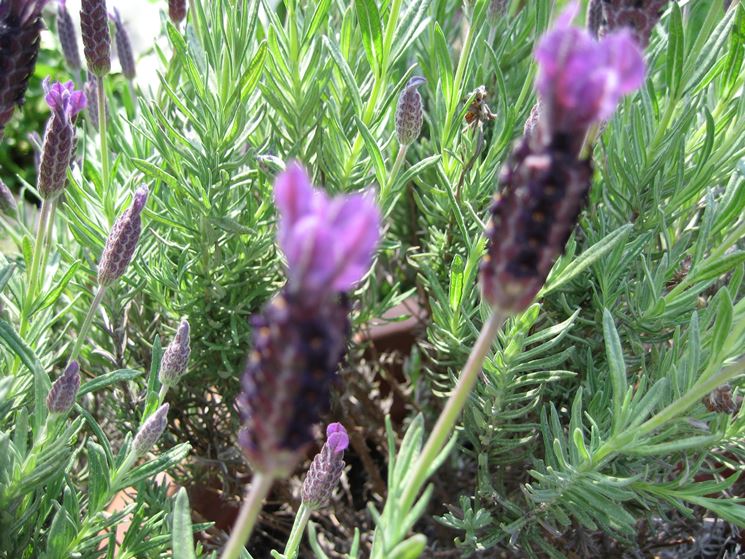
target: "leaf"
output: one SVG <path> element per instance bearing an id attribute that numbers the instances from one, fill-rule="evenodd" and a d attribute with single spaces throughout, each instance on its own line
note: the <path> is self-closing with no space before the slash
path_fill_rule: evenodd
<path id="1" fill-rule="evenodd" d="M 81 396 L 88 393 L 98 391 L 111 385 L 132 380 L 144 374 L 143 372 L 131 369 L 120 369 L 115 371 L 101 375 L 83 384 L 80 389 L 79 394 Z"/>
<path id="2" fill-rule="evenodd" d="M 603 309 L 603 331 L 605 342 L 606 354 L 611 382 L 613 389 L 612 397 L 613 405 L 612 414 L 614 426 L 614 432 L 618 431 L 623 427 L 622 422 L 626 419 L 620 416 L 624 399 L 628 389 L 625 364 L 620 339 L 611 314 L 607 309 Z"/>
<path id="3" fill-rule="evenodd" d="M 383 53 L 383 42 L 380 14 L 375 0 L 355 0 L 355 8 L 368 61 L 376 76 L 380 75 L 382 69 Z"/>
<path id="4" fill-rule="evenodd" d="M 566 266 L 557 277 L 550 276 L 546 286 L 540 292 L 539 297 L 544 297 L 549 293 L 563 286 L 571 281 L 582 273 L 588 268 L 619 245 L 633 229 L 633 225 L 627 224 L 612 232 L 586 250 L 578 257 L 572 260 L 571 264 Z"/>
<path id="5" fill-rule="evenodd" d="M 355 122 L 362 137 L 372 160 L 375 171 L 376 178 L 382 192 L 386 184 L 386 178 L 387 174 L 383 158 L 377 143 L 364 123 L 360 118 L 355 115 Z"/>
<path id="6" fill-rule="evenodd" d="M 666 82 L 673 96 L 677 96 L 681 83 L 681 78 L 683 69 L 684 55 L 684 33 L 680 8 L 677 3 L 672 3 L 669 21 L 668 36 L 668 46 L 666 56 L 665 74 Z"/>
<path id="7" fill-rule="evenodd" d="M 108 461 L 102 446 L 90 440 L 87 445 L 88 453 L 88 494 L 90 503 L 91 513 L 98 512 L 101 508 L 108 501 L 109 493 L 109 481 L 111 474 Z"/>
<path id="8" fill-rule="evenodd" d="M 160 384 L 158 376 L 160 368 L 160 364 L 163 352 L 159 336 L 155 336 L 151 356 L 151 366 L 148 380 L 146 405 L 143 410 L 141 418 L 141 422 L 143 421 L 158 408 L 159 402 L 159 394 Z"/>
<path id="9" fill-rule="evenodd" d="M 397 545 L 394 549 L 390 551 L 389 556 L 392 559 L 415 559 L 421 556 L 426 546 L 427 540 L 425 536 L 421 534 L 417 534 Z"/>
<path id="10" fill-rule="evenodd" d="M 730 297 L 729 290 L 723 287 L 718 293 L 719 299 L 717 306 L 716 319 L 711 339 L 712 346 L 711 351 L 713 362 L 719 362 L 726 356 L 720 355 L 725 346 L 728 337 L 731 332 L 733 320 L 733 303 Z"/>
<path id="11" fill-rule="evenodd" d="M 351 97 L 354 104 L 357 115 L 362 115 L 363 111 L 363 106 L 358 87 L 353 75 L 345 59 L 338 46 L 326 36 L 323 40 L 326 47 L 329 51 L 341 74 L 342 80 L 345 84 L 348 93 Z"/>
<path id="12" fill-rule="evenodd" d="M 194 551 L 192 521 L 191 523 L 191 509 L 186 489 L 182 487 L 176 496 L 173 514 L 172 545 L 173 553 L 173 558 L 186 559 L 197 559 Z"/>

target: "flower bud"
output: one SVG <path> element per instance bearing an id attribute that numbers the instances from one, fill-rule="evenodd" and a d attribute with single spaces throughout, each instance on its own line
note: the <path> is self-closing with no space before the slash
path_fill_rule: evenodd
<path id="1" fill-rule="evenodd" d="M 117 54 L 123 75 L 129 80 L 133 80 L 136 75 L 136 70 L 135 61 L 128 32 L 125 27 L 118 10 L 115 8 L 110 16 L 115 28 L 115 39 Z"/>
<path id="2" fill-rule="evenodd" d="M 81 91 L 76 91 L 71 81 L 64 84 L 57 82 L 50 86 L 48 77 L 44 82 L 45 98 L 52 111 L 52 115 L 47 124 L 40 157 L 37 188 L 42 198 L 47 199 L 55 198 L 64 188 L 67 180 L 67 170 L 71 163 L 75 147 L 75 134 L 74 121 L 79 113 L 87 104 L 86 95 Z"/>
<path id="3" fill-rule="evenodd" d="M 646 0 L 641 2 L 637 0 L 604 0 L 596 3 L 602 4 L 602 13 L 601 22 L 598 28 L 597 36 L 602 37 L 610 32 L 625 28 L 630 30 L 637 44 L 643 48 L 647 47 L 653 29 L 661 17 L 665 7 L 670 0 Z"/>
<path id="4" fill-rule="evenodd" d="M 57 33 L 63 55 L 68 68 L 73 71 L 77 71 L 81 69 L 82 65 L 80 56 L 76 30 L 71 15 L 66 6 L 66 0 L 58 0 L 57 15 L 56 23 L 57 29 Z"/>
<path id="5" fill-rule="evenodd" d="M 3 0 L 0 4 L 0 141 L 3 136 L 4 128 L 12 116 L 15 107 L 23 104 L 29 78 L 33 75 L 40 44 L 40 33 L 44 26 L 41 13 L 46 0 Z"/>
<path id="6" fill-rule="evenodd" d="M 98 283 L 102 286 L 110 284 L 122 276 L 131 260 L 140 236 L 141 228 L 141 213 L 148 198 L 148 188 L 143 186 L 136 191 L 133 200 L 132 205 L 117 218 L 107 239 L 98 268 Z"/>
<path id="7" fill-rule="evenodd" d="M 346 429 L 339 423 L 332 423 L 327 428 L 327 440 L 320 451 L 314 458 L 302 486 L 302 502 L 312 510 L 318 510 L 328 505 L 334 488 L 338 485 L 345 463 L 343 459 L 344 452 L 350 443 Z"/>
<path id="8" fill-rule="evenodd" d="M 423 116 L 422 99 L 417 87 L 427 82 L 423 77 L 413 76 L 409 81 L 402 92 L 399 98 L 395 115 L 396 131 L 400 145 L 408 145 L 414 142 L 418 137 L 420 133 L 423 121 Z"/>
<path id="9" fill-rule="evenodd" d="M 50 413 L 63 414 L 68 413 L 73 406 L 80 387 L 80 383 L 79 364 L 75 361 L 71 361 L 61 376 L 53 383 L 46 400 L 47 406 Z"/>
<path id="10" fill-rule="evenodd" d="M 162 356 L 159 373 L 159 379 L 162 384 L 168 386 L 172 386 L 176 385 L 180 378 L 184 375 L 190 354 L 190 328 L 187 320 L 182 320 L 175 336 L 166 349 Z"/>
<path id="11" fill-rule="evenodd" d="M 104 76 L 110 72 L 111 43 L 106 4 L 106 0 L 81 0 L 80 21 L 84 48 L 84 52 L 89 70 L 98 77 Z"/>
<path id="12" fill-rule="evenodd" d="M 12 193 L 5 183 L 0 179 L 0 211 L 7 214 L 12 214 L 16 212 L 17 208 L 17 203 Z"/>
<path id="13" fill-rule="evenodd" d="M 330 408 L 330 390 L 339 364 L 345 353 L 350 329 L 348 317 L 349 306 L 345 297 L 325 300 L 320 306 L 315 300 L 307 301 L 298 293 L 285 292 L 270 301 L 260 314 L 253 319 L 253 347 L 242 380 L 242 389 L 239 404 L 244 420 L 244 428 L 238 437 L 248 459 L 257 470 L 279 476 L 289 475 L 306 447 L 313 441 L 312 428 Z"/>
<path id="14" fill-rule="evenodd" d="M 186 0 L 168 0 L 169 16 L 172 22 L 177 25 L 186 18 Z"/>
<path id="15" fill-rule="evenodd" d="M 151 415 L 144 422 L 135 436 L 132 445 L 132 451 L 136 458 L 142 458 L 154 446 L 165 430 L 167 426 L 167 416 L 169 408 L 169 404 L 162 405 Z"/>

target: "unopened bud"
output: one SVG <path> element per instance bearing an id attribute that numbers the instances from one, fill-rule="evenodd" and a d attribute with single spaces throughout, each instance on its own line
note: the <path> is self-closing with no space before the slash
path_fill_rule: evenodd
<path id="1" fill-rule="evenodd" d="M 420 133 L 423 121 L 423 117 L 422 98 L 417 88 L 427 82 L 423 77 L 415 76 L 409 80 L 399 98 L 395 116 L 396 130 L 400 145 L 409 145 L 417 139 Z"/>
<path id="2" fill-rule="evenodd" d="M 133 256 L 141 231 L 141 220 L 140 216 L 148 197 L 148 187 L 141 187 L 135 193 L 132 205 L 119 216 L 114 224 L 106 242 L 98 269 L 98 283 L 103 286 L 113 282 L 123 275 Z"/>
<path id="3" fill-rule="evenodd" d="M 302 500 L 305 505 L 314 510 L 322 508 L 329 503 L 333 490 L 338 484 L 345 465 L 343 458 L 344 452 L 350 443 L 346 429 L 339 423 L 332 423 L 327 428 L 327 440 L 322 449 L 314 458 L 303 484 L 302 491 Z"/>
<path id="4" fill-rule="evenodd" d="M 162 384 L 168 386 L 174 386 L 183 375 L 186 369 L 190 353 L 190 327 L 187 319 L 182 321 L 175 336 L 164 352 L 161 361 L 159 375 L 159 379 Z"/>
<path id="5" fill-rule="evenodd" d="M 132 451 L 137 458 L 143 457 L 154 446 L 165 430 L 167 426 L 167 416 L 170 405 L 166 403 L 159 407 L 153 414 L 148 417 L 140 428 L 135 437 L 132 444 Z"/>
<path id="6" fill-rule="evenodd" d="M 106 4 L 106 0 L 81 0 L 80 19 L 84 50 L 88 68 L 91 72 L 100 77 L 110 73 L 110 60 L 111 42 Z"/>
<path id="7" fill-rule="evenodd" d="M 79 364 L 75 361 L 71 361 L 63 373 L 53 384 L 48 394 L 46 402 L 49 413 L 64 414 L 70 411 L 75 402 L 81 381 L 79 371 Z"/>

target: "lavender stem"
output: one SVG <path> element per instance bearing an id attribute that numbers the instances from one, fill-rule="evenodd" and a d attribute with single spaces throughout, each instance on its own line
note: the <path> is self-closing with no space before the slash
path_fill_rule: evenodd
<path id="1" fill-rule="evenodd" d="M 310 508 L 304 503 L 302 503 L 299 509 L 298 509 L 290 535 L 283 553 L 286 559 L 295 559 L 297 556 L 299 546 L 312 512 Z"/>
<path id="2" fill-rule="evenodd" d="M 24 306 L 25 310 L 21 322 L 20 331 L 21 335 L 25 334 L 25 331 L 30 313 L 30 307 L 36 297 L 37 283 L 41 265 L 44 240 L 51 211 L 52 202 L 45 198 L 42 202 L 41 212 L 38 225 L 34 250 L 32 258 L 27 295 Z"/>
<path id="3" fill-rule="evenodd" d="M 98 289 L 85 318 L 82 326 L 77 336 L 75 344 L 69 357 L 69 361 L 77 359 L 80 350 L 86 338 L 96 311 L 98 308 L 101 302 L 106 289 L 106 286 L 100 286 Z"/>
<path id="4" fill-rule="evenodd" d="M 229 540 L 219 559 L 238 559 L 248 540 L 259 514 L 264 500 L 268 494 L 272 486 L 274 479 L 273 475 L 255 472 L 250 489 L 247 493 L 238 518 L 234 526 Z"/>
<path id="5" fill-rule="evenodd" d="M 107 138 L 106 106 L 105 89 L 105 76 L 99 76 L 96 81 L 97 87 L 97 98 L 100 142 L 102 174 L 103 191 L 107 193 L 110 185 L 109 180 L 109 158 Z"/>
<path id="6" fill-rule="evenodd" d="M 393 187 L 403 164 L 405 160 L 406 153 L 408 148 L 408 144 L 401 144 L 395 161 L 390 173 L 387 183 L 380 193 L 380 203 L 385 204 L 388 193 Z"/>
<path id="7" fill-rule="evenodd" d="M 483 327 L 458 380 L 427 441 L 413 468 L 401 502 L 401 510 L 406 511 L 410 510 L 419 491 L 426 481 L 427 472 L 434 461 L 444 446 L 482 370 L 482 365 L 496 335 L 500 329 L 507 315 L 496 308 Z"/>

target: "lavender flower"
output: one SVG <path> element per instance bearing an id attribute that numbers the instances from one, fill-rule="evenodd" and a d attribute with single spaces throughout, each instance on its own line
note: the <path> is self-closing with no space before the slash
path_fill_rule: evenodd
<path id="1" fill-rule="evenodd" d="M 40 43 L 40 33 L 44 26 L 41 13 L 46 0 L 1 0 L 0 5 L 0 139 L 2 139 L 5 126 L 10 119 L 16 106 L 22 105 L 30 76 L 33 74 Z"/>
<path id="2" fill-rule="evenodd" d="M 644 49 L 648 45 L 652 30 L 662 16 L 663 10 L 670 0 L 602 0 L 602 18 L 598 30 L 597 36 L 602 37 L 609 32 L 623 28 L 630 29 L 637 43 Z"/>
<path id="3" fill-rule="evenodd" d="M 162 384 L 168 386 L 174 386 L 184 374 L 190 353 L 190 338 L 189 334 L 190 328 L 187 320 L 182 320 L 175 336 L 164 352 L 161 361 L 159 375 L 159 379 Z"/>
<path id="4" fill-rule="evenodd" d="M 39 166 L 37 189 L 44 199 L 50 199 L 56 196 L 64 189 L 67 178 L 67 170 L 74 154 L 75 142 L 75 131 L 74 122 L 79 112 L 85 108 L 87 101 L 85 95 L 82 91 L 76 91 L 72 80 L 64 84 L 57 82 L 50 86 L 48 77 L 44 82 L 45 99 L 52 111 L 52 115 L 47 124 L 43 141 Z"/>
<path id="5" fill-rule="evenodd" d="M 186 0 L 168 0 L 169 16 L 172 22 L 177 25 L 186 18 Z"/>
<path id="6" fill-rule="evenodd" d="M 640 52 L 626 30 L 609 35 L 597 43 L 585 31 L 568 26 L 574 14 L 569 10 L 560 17 L 556 27 L 542 39 L 536 52 L 539 68 L 537 83 L 540 105 L 535 126 L 526 128 L 525 136 L 512 153 L 500 176 L 501 191 L 490 209 L 491 219 L 487 233 L 488 248 L 479 270 L 484 299 L 503 312 L 514 313 L 524 310 L 539 291 L 556 259 L 562 251 L 583 206 L 591 183 L 592 171 L 591 161 L 578 157 L 589 126 L 610 116 L 621 97 L 639 87 L 644 79 L 644 63 Z"/>
<path id="7" fill-rule="evenodd" d="M 148 188 L 143 186 L 136 191 L 132 205 L 119 216 L 114 224 L 106 242 L 98 269 L 98 283 L 102 286 L 110 284 L 123 275 L 133 256 L 141 231 L 141 213 L 148 198 Z"/>
<path id="8" fill-rule="evenodd" d="M 379 236 L 379 212 L 373 203 L 362 195 L 349 195 L 331 199 L 313 187 L 303 168 L 293 162 L 276 178 L 275 198 L 280 214 L 278 240 L 288 259 L 288 283 L 280 294 L 267 304 L 260 314 L 253 318 L 253 345 L 243 377 L 239 405 L 245 424 L 238 438 L 247 457 L 257 470 L 277 476 L 287 475 L 296 464 L 304 448 L 313 441 L 311 428 L 329 408 L 329 393 L 338 366 L 344 355 L 350 330 L 348 300 L 343 292 L 360 280 L 368 270 Z"/>
<path id="9" fill-rule="evenodd" d="M 578 151 L 590 126 L 594 123 L 608 119 L 623 96 L 639 88 L 644 79 L 645 71 L 643 56 L 628 30 L 623 29 L 608 35 L 599 42 L 593 40 L 586 30 L 570 26 L 576 12 L 576 3 L 574 9 L 569 8 L 559 18 L 553 30 L 547 33 L 540 41 L 535 54 L 539 67 L 536 85 L 541 101 L 541 120 L 542 132 L 552 138 L 560 134 Z"/>
<path id="10" fill-rule="evenodd" d="M 16 212 L 17 208 L 17 204 L 13 194 L 4 182 L 0 179 L 0 211 L 10 214 Z"/>
<path id="11" fill-rule="evenodd" d="M 56 21 L 58 38 L 60 42 L 61 49 L 67 65 L 70 70 L 77 71 L 82 67 L 79 50 L 76 30 L 71 15 L 66 6 L 66 0 L 58 0 L 57 18 Z"/>
<path id="12" fill-rule="evenodd" d="M 326 506 L 329 502 L 333 491 L 340 479 L 345 464 L 343 458 L 344 452 L 349 444 L 349 438 L 346 430 L 341 423 L 332 423 L 327 426 L 327 440 L 320 452 L 314 457 L 302 487 L 302 502 L 312 510 L 317 510 Z"/>
<path id="13" fill-rule="evenodd" d="M 102 77 L 110 72 L 110 59 L 111 41 L 105 0 L 81 0 L 80 19 L 84 50 L 88 68 L 95 76 Z"/>
<path id="14" fill-rule="evenodd" d="M 81 382 L 79 371 L 79 364 L 75 361 L 71 361 L 61 376 L 53 383 L 46 400 L 47 406 L 50 413 L 63 414 L 68 413 L 74 404 Z"/>
<path id="15" fill-rule="evenodd" d="M 420 133 L 423 121 L 423 112 L 421 95 L 417 88 L 427 82 L 423 77 L 414 76 L 410 79 L 401 94 L 399 98 L 395 115 L 396 131 L 400 145 L 408 145 L 414 142 L 418 137 Z"/>
<path id="16" fill-rule="evenodd" d="M 291 163 L 287 170 L 279 175 L 275 184 L 275 200 L 280 213 L 278 240 L 288 262 L 288 284 L 290 291 L 301 291 L 320 295 L 348 290 L 363 277 L 369 268 L 380 234 L 380 214 L 374 203 L 364 195 L 356 194 L 330 199 L 322 190 L 314 189 L 304 169 L 296 163 Z"/>
<path id="17" fill-rule="evenodd" d="M 132 445 L 132 452 L 136 458 L 141 458 L 153 447 L 167 427 L 167 416 L 169 409 L 168 403 L 162 405 L 151 415 L 147 418 L 135 436 Z"/>
<path id="18" fill-rule="evenodd" d="M 115 33 L 116 49 L 123 75 L 129 80 L 133 80 L 136 75 L 136 71 L 135 62 L 130 40 L 129 35 L 124 25 L 118 10 L 115 8 L 110 16 L 115 26 Z"/>

